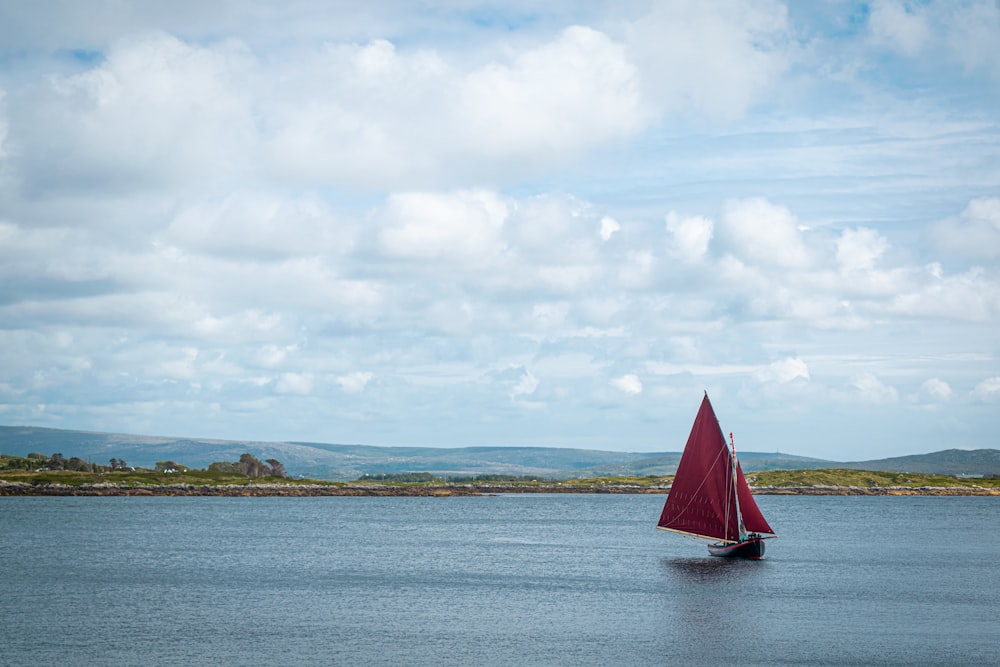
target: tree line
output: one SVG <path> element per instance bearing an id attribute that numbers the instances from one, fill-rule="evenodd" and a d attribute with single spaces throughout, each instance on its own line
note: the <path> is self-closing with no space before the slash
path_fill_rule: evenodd
<path id="1" fill-rule="evenodd" d="M 98 473 L 137 470 L 122 459 L 115 457 L 111 458 L 108 465 L 95 464 L 77 457 L 66 458 L 62 453 L 55 453 L 49 456 L 39 453 L 30 453 L 25 457 L 3 457 L 0 468 L 9 469 L 71 471 Z M 287 474 L 283 464 L 274 458 L 261 461 L 249 453 L 244 453 L 237 462 L 215 462 L 209 465 L 207 471 L 241 474 L 250 477 L 265 477 L 270 476 L 284 478 Z M 155 462 L 155 471 L 160 473 L 185 472 L 193 469 L 173 461 L 168 460 Z"/>

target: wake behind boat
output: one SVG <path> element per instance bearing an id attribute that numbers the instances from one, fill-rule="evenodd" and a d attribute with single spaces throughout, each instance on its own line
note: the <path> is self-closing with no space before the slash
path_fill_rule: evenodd
<path id="1" fill-rule="evenodd" d="M 679 463 L 674 479 L 656 528 L 685 535 L 715 541 L 707 547 L 711 556 L 761 559 L 765 554 L 765 539 L 776 537 L 755 502 L 736 456 L 732 433 L 728 446 L 706 392 Z"/>

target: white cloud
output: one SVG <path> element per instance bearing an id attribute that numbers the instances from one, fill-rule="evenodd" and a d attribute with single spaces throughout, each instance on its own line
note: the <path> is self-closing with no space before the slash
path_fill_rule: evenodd
<path id="1" fill-rule="evenodd" d="M 932 378 L 925 381 L 921 386 L 922 393 L 932 399 L 940 401 L 946 401 L 952 397 L 953 391 L 948 383 L 937 378 Z"/>
<path id="2" fill-rule="evenodd" d="M 262 131 L 261 145 L 279 175 L 296 183 L 341 184 L 364 188 L 435 181 L 439 175 L 443 156 L 453 158 L 454 135 L 462 126 L 453 116 L 454 96 L 451 92 L 461 74 L 432 50 L 397 51 L 395 45 L 383 39 L 374 39 L 366 44 L 330 43 L 290 54 L 290 59 L 260 70 Z"/>
<path id="3" fill-rule="evenodd" d="M 292 255 L 343 254 L 352 248 L 356 232 L 352 223 L 336 218 L 326 203 L 314 197 L 297 200 L 257 193 L 233 193 L 220 202 L 199 202 L 180 211 L 162 237 L 163 242 L 173 243 L 193 251 L 221 255 L 259 257 L 265 258 Z"/>
<path id="4" fill-rule="evenodd" d="M 363 392 L 368 384 L 374 376 L 372 372 L 353 372 L 349 374 L 336 377 L 336 381 L 345 392 L 355 394 Z"/>
<path id="5" fill-rule="evenodd" d="M 731 200 L 726 202 L 722 218 L 722 226 L 731 252 L 746 261 L 765 266 L 775 266 L 788 269 L 805 268 L 810 265 L 811 257 L 803 241 L 796 218 L 787 207 L 775 205 L 761 197 L 742 200 Z"/>
<path id="6" fill-rule="evenodd" d="M 621 229 L 620 224 L 615 219 L 608 216 L 606 216 L 601 219 L 600 228 L 600 236 L 603 241 L 609 241 L 613 235 Z"/>
<path id="7" fill-rule="evenodd" d="M 637 375 L 633 374 L 627 374 L 611 380 L 611 385 L 622 392 L 631 395 L 637 395 L 643 392 L 643 385 Z"/>
<path id="8" fill-rule="evenodd" d="M 1000 198 L 979 198 L 971 201 L 959 216 L 941 221 L 931 227 L 931 237 L 942 251 L 973 260 L 994 260 L 1000 258 Z"/>
<path id="9" fill-rule="evenodd" d="M 857 397 L 863 401 L 874 405 L 890 404 L 898 402 L 898 392 L 894 387 L 884 384 L 874 373 L 863 373 L 852 379 L 852 385 L 857 393 Z"/>
<path id="10" fill-rule="evenodd" d="M 265 344 L 258 352 L 257 358 L 260 365 L 266 368 L 275 368 L 284 363 L 290 353 L 294 352 L 298 347 L 294 345 L 284 346 L 279 346 L 272 344 Z"/>
<path id="11" fill-rule="evenodd" d="M 895 297 L 886 305 L 886 312 L 926 318 L 945 318 L 972 321 L 989 321 L 1000 315 L 1000 282 L 982 269 L 977 267 L 961 274 L 941 277 L 914 287 Z"/>
<path id="12" fill-rule="evenodd" d="M 645 126 L 646 118 L 634 68 L 626 57 L 623 47 L 596 30 L 582 26 L 573 26 L 564 30 L 554 41 L 516 55 L 510 63 L 493 63 L 469 74 L 461 84 L 461 118 L 468 119 L 466 142 L 491 157 L 504 159 L 542 151 L 560 153 L 634 134 Z"/>
<path id="13" fill-rule="evenodd" d="M 243 42 L 235 39 L 199 44 L 156 30 L 116 39 L 102 62 L 79 73 L 60 76 L 16 94 L 10 106 L 16 141 L 0 144 L 18 156 L 33 188 L 88 188 L 98 184 L 128 191 L 149 189 L 165 183 L 184 183 L 201 188 L 237 177 L 316 185 L 335 184 L 367 189 L 389 185 L 410 189 L 466 175 L 465 184 L 504 172 L 522 178 L 525 169 L 560 162 L 586 148 L 637 135 L 651 119 L 624 47 L 591 27 L 573 26 L 528 49 L 500 51 L 489 63 L 424 48 L 402 49 L 380 37 L 363 44 L 330 43 L 259 56 Z"/>
<path id="14" fill-rule="evenodd" d="M 349 58 L 362 80 L 369 81 L 389 77 L 398 69 L 399 63 L 394 45 L 385 39 L 378 39 L 350 53 Z"/>
<path id="15" fill-rule="evenodd" d="M 534 261 L 540 259 L 550 263 L 566 264 L 581 260 L 590 260 L 596 257 L 597 251 L 592 234 L 593 225 L 596 217 L 589 204 L 573 197 L 562 195 L 540 195 L 518 200 L 505 229 L 505 240 L 521 255 Z M 552 252 L 557 247 L 559 252 Z"/>
<path id="16" fill-rule="evenodd" d="M 668 244 L 668 252 L 670 256 L 685 262 L 695 262 L 701 260 L 707 253 L 714 229 L 714 223 L 710 219 L 700 216 L 681 218 L 676 212 L 672 211 L 668 215 L 666 221 L 666 228 L 669 235 Z"/>
<path id="17" fill-rule="evenodd" d="M 978 383 L 972 391 L 972 396 L 979 401 L 986 403 L 991 403 L 1000 401 L 1000 376 L 993 376 Z"/>
<path id="18" fill-rule="evenodd" d="M 192 46 L 164 33 L 150 33 L 121 40 L 114 45 L 101 65 L 78 74 L 51 77 L 24 93 L 20 92 L 11 103 L 11 118 L 18 131 L 13 146 L 27 186 L 35 190 L 64 189 L 141 190 L 166 184 L 183 182 L 194 186 L 212 182 L 254 162 L 252 154 L 256 134 L 251 108 L 245 94 L 247 78 L 254 61 L 244 46 L 232 40 L 207 47 Z"/>
<path id="19" fill-rule="evenodd" d="M 888 241 L 874 230 L 865 228 L 844 230 L 836 243 L 837 249 L 836 253 L 838 262 L 843 270 L 850 271 L 870 270 L 874 267 L 875 263 L 884 253 L 888 246 Z"/>
<path id="20" fill-rule="evenodd" d="M 275 385 L 275 392 L 279 394 L 304 395 L 310 395 L 313 390 L 314 378 L 312 373 L 300 373 L 288 372 L 283 373 L 279 376 Z"/>
<path id="21" fill-rule="evenodd" d="M 527 369 L 523 369 L 523 373 L 511 389 L 511 398 L 515 400 L 523 396 L 527 396 L 533 394 L 539 385 L 538 379 Z"/>
<path id="22" fill-rule="evenodd" d="M 484 262 L 488 264 L 503 249 L 500 240 L 501 231 L 508 214 L 507 204 L 494 193 L 482 190 L 472 190 L 445 194 L 419 192 L 395 194 L 390 197 L 384 213 L 386 223 L 380 234 L 381 247 L 388 256 L 424 260 L 448 259 L 462 264 L 482 266 Z"/>

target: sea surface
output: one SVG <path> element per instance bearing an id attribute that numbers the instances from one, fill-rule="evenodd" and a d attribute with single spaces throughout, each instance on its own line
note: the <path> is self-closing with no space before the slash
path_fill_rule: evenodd
<path id="1" fill-rule="evenodd" d="M 702 542 L 654 529 L 664 497 L 657 495 L 509 495 L 465 498 L 388 498 L 42 497 L 0 498 L 0 665 L 1000 665 L 1000 497 L 756 497 L 779 538 L 769 541 L 765 561 L 732 561 L 709 558 Z"/>

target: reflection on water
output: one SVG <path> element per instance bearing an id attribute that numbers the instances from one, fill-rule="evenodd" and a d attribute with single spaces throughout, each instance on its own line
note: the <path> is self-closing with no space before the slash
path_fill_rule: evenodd
<path id="1" fill-rule="evenodd" d="M 669 573 L 677 576 L 687 582 L 700 583 L 717 583 L 730 582 L 752 576 L 760 571 L 765 565 L 763 560 L 729 559 L 712 557 L 694 558 L 674 558 L 662 558 L 662 567 Z"/>
<path id="2" fill-rule="evenodd" d="M 664 647 L 678 663 L 702 664 L 708 654 L 720 662 L 742 663 L 747 657 L 743 652 L 762 634 L 756 612 L 761 591 L 764 561 L 708 557 L 692 558 L 661 558 L 664 591 L 661 621 L 662 627 L 671 629 L 671 636 Z"/>

